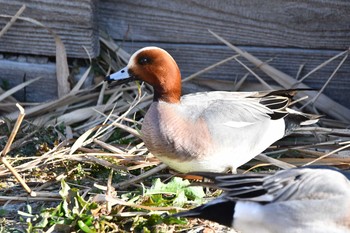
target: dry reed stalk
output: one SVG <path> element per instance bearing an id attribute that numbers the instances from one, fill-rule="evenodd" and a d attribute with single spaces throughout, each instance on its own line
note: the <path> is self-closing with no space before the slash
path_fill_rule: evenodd
<path id="1" fill-rule="evenodd" d="M 58 89 L 58 96 L 60 97 L 64 96 L 69 93 L 70 89 L 70 86 L 68 80 L 69 72 L 67 59 L 66 50 L 64 45 L 61 39 L 53 30 L 42 23 L 34 19 L 26 17 L 22 17 L 18 16 L 15 18 L 18 19 L 29 22 L 33 24 L 41 27 L 48 31 L 53 37 L 55 41 L 56 49 L 56 70 Z M 12 18 L 12 16 L 6 15 L 0 15 L 0 17 L 11 18 Z"/>
<path id="2" fill-rule="evenodd" d="M 312 74 L 319 70 L 320 69 L 327 65 L 331 62 L 342 56 L 347 54 L 349 51 L 350 50 L 346 50 L 332 57 L 321 64 L 317 66 L 308 73 L 301 78 L 294 84 L 293 84 L 292 88 L 296 88 L 301 83 Z"/>
<path id="3" fill-rule="evenodd" d="M 6 91 L 0 95 L 0 102 L 9 97 L 13 94 L 27 86 L 34 82 L 35 82 L 41 79 L 43 77 L 37 77 L 37 78 L 29 80 L 18 85 L 12 88 L 7 91 Z"/>
<path id="4" fill-rule="evenodd" d="M 251 69 L 242 62 L 237 58 L 235 58 L 236 63 L 237 62 L 250 72 L 250 74 L 252 74 L 266 89 L 270 90 L 274 89 L 268 84 L 260 77 Z"/>
<path id="5" fill-rule="evenodd" d="M 257 164 L 253 166 L 248 169 L 241 172 L 237 172 L 237 174 L 247 174 L 251 172 L 253 170 L 257 168 L 267 167 L 270 166 L 274 166 L 274 164 L 270 163 L 261 163 Z M 284 168 L 287 169 L 289 168 Z"/>
<path id="6" fill-rule="evenodd" d="M 109 202 L 111 206 L 117 205 L 130 206 L 128 207 L 139 208 L 144 209 L 152 211 L 160 211 L 179 210 L 184 210 L 183 208 L 177 207 L 156 207 L 141 205 L 127 202 L 121 199 L 116 197 L 110 196 L 103 194 L 97 194 L 93 199 L 94 202 Z"/>
<path id="7" fill-rule="evenodd" d="M 83 162 L 85 163 L 98 164 L 104 167 L 114 169 L 112 170 L 121 171 L 126 171 L 129 169 L 125 166 L 121 166 L 113 164 L 105 160 L 96 158 L 95 156 L 89 156 L 82 154 L 78 154 L 80 155 L 73 156 L 70 158 L 68 159 Z"/>
<path id="8" fill-rule="evenodd" d="M 305 66 L 305 64 L 301 64 L 298 69 L 295 79 L 298 80 L 299 80 L 302 72 Z"/>
<path id="9" fill-rule="evenodd" d="M 70 92 L 70 95 L 74 95 L 74 93 L 76 93 L 82 86 L 86 80 L 90 72 L 92 67 L 91 68 L 91 64 L 90 66 L 88 68 L 81 77 L 78 82 Z M 90 63 L 91 63 L 91 59 L 90 58 Z"/>
<path id="10" fill-rule="evenodd" d="M 123 154 L 124 152 L 118 148 L 106 143 L 101 141 L 97 139 L 94 139 L 93 142 L 98 145 L 102 147 L 104 149 L 110 151 L 114 153 Z"/>
<path id="11" fill-rule="evenodd" d="M 346 164 L 350 165 L 350 158 L 324 158 L 321 160 L 317 161 L 316 162 L 314 158 L 280 158 L 280 160 L 285 162 L 294 164 L 297 166 L 307 166 L 307 165 L 312 163 L 314 165 L 324 165 L 331 166 L 342 165 Z"/>
<path id="12" fill-rule="evenodd" d="M 58 97 L 61 97 L 67 95 L 70 91 L 70 85 L 68 79 L 69 75 L 69 71 L 67 57 L 66 50 L 64 45 L 61 39 L 57 34 L 50 30 L 48 31 L 54 36 L 56 48 L 56 74 L 58 89 Z"/>
<path id="13" fill-rule="evenodd" d="M 332 73 L 328 79 L 322 87 L 321 90 L 319 90 L 316 96 L 315 96 L 310 100 L 303 105 L 300 109 L 302 109 L 308 105 L 312 103 L 314 104 L 323 92 L 328 85 L 329 83 L 333 78 L 340 68 L 344 63 L 347 58 L 348 58 L 349 50 L 347 52 L 341 61 Z"/>
<path id="14" fill-rule="evenodd" d="M 31 190 L 24 180 L 19 174 L 7 160 L 5 156 L 7 155 L 11 148 L 11 146 L 23 120 L 25 115 L 24 109 L 18 104 L 15 105 L 19 108 L 20 113 L 18 117 L 14 127 L 8 140 L 4 148 L 1 152 L 0 154 L 1 158 L 1 161 L 5 166 L 15 177 L 25 190 L 33 197 L 37 195 L 34 191 Z"/>
<path id="15" fill-rule="evenodd" d="M 225 44 L 237 53 L 258 67 L 265 73 L 278 83 L 284 88 L 291 88 L 297 81 L 290 76 L 263 62 L 259 59 L 255 57 L 247 52 L 240 49 L 229 42 L 215 33 L 209 30 L 212 35 Z M 350 110 L 347 108 L 332 100 L 324 94 L 320 94 L 316 103 L 315 101 L 315 106 L 323 112 L 327 113 L 328 115 L 341 120 L 348 122 L 350 122 Z M 313 99 L 316 95 L 313 91 L 305 91 L 305 93 Z M 311 89 L 306 84 L 300 83 L 298 88 Z"/>
<path id="16" fill-rule="evenodd" d="M 313 161 L 309 162 L 306 164 L 304 165 L 306 166 L 310 165 L 320 160 L 325 159 L 325 158 L 330 156 L 331 155 L 335 154 L 335 153 L 343 150 L 350 147 L 350 142 L 345 142 L 341 144 L 345 144 L 345 146 L 343 146 L 332 151 L 323 155 L 318 158 L 314 159 Z"/>
<path id="17" fill-rule="evenodd" d="M 306 156 L 313 157 L 320 157 L 324 155 L 324 153 L 320 151 L 311 150 L 305 149 L 301 149 L 293 148 L 293 150 L 294 150 L 301 153 L 302 154 Z"/>
<path id="18" fill-rule="evenodd" d="M 11 196 L 0 196 L 0 202 L 11 201 L 22 201 L 26 202 L 31 201 L 50 201 L 48 202 L 55 201 L 59 201 L 63 199 L 60 197 L 55 198 L 49 197 L 29 197 Z"/>
<path id="19" fill-rule="evenodd" d="M 163 164 L 161 164 L 154 168 L 145 172 L 138 176 L 132 178 L 126 181 L 118 183 L 112 186 L 116 188 L 117 189 L 124 188 L 133 184 L 137 182 L 153 175 L 157 173 L 166 168 L 167 168 L 167 165 Z"/>
<path id="20" fill-rule="evenodd" d="M 281 168 L 286 169 L 294 168 L 295 166 L 291 164 L 275 159 L 267 156 L 264 154 L 259 154 L 253 159 L 256 159 L 260 161 L 270 163 L 268 164 L 274 165 Z"/>
<path id="21" fill-rule="evenodd" d="M 334 128 L 316 127 L 305 127 L 297 129 L 296 129 L 293 131 L 297 133 L 299 132 L 304 133 L 307 131 L 319 133 L 324 134 L 331 134 L 341 136 L 350 136 L 350 129 L 342 129 Z"/>
<path id="22" fill-rule="evenodd" d="M 45 153 L 39 157 L 17 166 L 15 168 L 17 171 L 22 172 L 30 170 L 34 168 L 38 168 L 41 166 L 42 166 L 48 162 L 48 161 L 53 160 L 60 157 L 69 151 L 69 148 L 61 148 L 61 145 L 63 144 L 67 144 L 64 142 L 55 147 L 49 151 Z M 0 171 L 0 177 L 8 175 L 8 172 L 5 170 Z"/>
<path id="23" fill-rule="evenodd" d="M 63 97 L 59 99 L 48 102 L 43 103 L 39 105 L 31 107 L 26 109 L 26 114 L 28 118 L 31 118 L 39 116 L 44 117 L 46 113 L 50 115 L 51 113 L 50 117 L 54 116 L 51 114 L 61 115 L 63 113 L 54 113 L 57 108 L 65 107 L 72 104 L 81 103 L 82 101 L 94 99 L 98 96 L 99 96 L 99 93 L 96 93 L 92 92 L 94 88 L 90 88 L 92 89 L 86 89 L 78 91 L 73 95 L 68 94 Z M 10 120 L 14 120 L 18 114 L 18 112 L 14 112 L 6 115 L 4 116 Z M 108 90 L 105 94 L 110 94 L 115 92 L 112 90 Z M 129 89 L 131 88 L 127 88 L 125 89 Z"/>
<path id="24" fill-rule="evenodd" d="M 128 62 L 130 58 L 130 54 L 128 53 L 114 42 L 114 40 L 105 33 L 106 32 L 100 31 L 100 40 L 103 44 L 107 46 L 107 48 L 115 53 L 116 53 L 117 57 L 118 57 L 125 63 L 127 63 Z M 105 60 L 107 60 L 106 58 Z"/>
<path id="25" fill-rule="evenodd" d="M 14 16 L 12 16 L 9 22 L 4 26 L 0 32 L 0 38 L 6 33 L 11 26 L 15 23 L 19 16 L 23 13 L 26 8 L 26 7 L 25 3 L 17 12 Z"/>
<path id="26" fill-rule="evenodd" d="M 10 96 L 0 102 L 0 114 L 7 114 L 16 111 L 17 109 L 15 105 L 18 102 L 14 97 Z M 6 92 L 0 87 L 0 95 Z M 25 104 L 21 103 L 19 104 L 23 105 Z"/>
<path id="27" fill-rule="evenodd" d="M 191 80 L 197 77 L 202 74 L 211 70 L 227 62 L 237 58 L 240 55 L 235 55 L 230 57 L 229 57 L 220 61 L 209 66 L 183 79 L 182 78 L 182 82 L 186 82 Z"/>
<path id="28" fill-rule="evenodd" d="M 86 145 L 92 143 L 95 138 L 99 139 L 97 138 L 103 137 L 105 133 L 108 133 L 108 130 L 112 129 L 113 123 L 118 123 L 118 121 L 121 121 L 139 102 L 142 97 L 138 97 L 130 104 L 128 110 L 126 111 L 114 121 L 111 125 L 107 125 L 104 127 L 100 127 L 100 126 L 92 128 L 87 131 L 79 137 L 73 145 L 69 154 L 71 155 L 72 154 L 79 148 Z M 97 131 L 93 136 L 88 139 L 87 138 L 95 131 Z M 98 128 L 102 128 L 98 131 L 97 130 Z"/>

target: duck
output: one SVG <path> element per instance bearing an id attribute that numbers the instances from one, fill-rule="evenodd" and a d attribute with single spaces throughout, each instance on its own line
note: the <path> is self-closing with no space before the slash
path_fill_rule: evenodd
<path id="1" fill-rule="evenodd" d="M 250 160 L 262 152 L 274 142 L 289 134 L 298 126 L 316 123 L 317 117 L 287 108 L 297 90 L 285 90 L 254 92 L 240 92 L 216 91 L 192 93 L 181 96 L 181 72 L 174 58 L 165 50 L 161 48 L 151 46 L 139 49 L 131 56 L 127 66 L 106 77 L 105 81 L 110 82 L 123 83 L 134 80 L 144 81 L 153 87 L 153 101 L 144 117 L 141 130 L 141 137 L 149 151 L 170 168 L 182 173 L 194 171 L 222 172 L 229 171 L 235 173 L 237 168 Z"/>
<path id="2" fill-rule="evenodd" d="M 182 212 L 172 215 L 172 217 L 181 217 L 200 218 L 213 221 L 232 228 L 237 231 L 243 233 L 279 233 L 283 232 L 294 233 L 308 232 L 313 233 L 343 233 L 350 232 L 350 185 L 349 181 L 350 175 L 349 171 L 342 171 L 335 168 L 307 167 L 303 167 L 279 171 L 273 174 L 261 174 L 257 173 L 238 175 L 205 172 L 191 173 L 212 180 L 202 184 L 223 190 L 223 194 L 217 198 L 212 200 L 205 204 L 190 210 Z"/>

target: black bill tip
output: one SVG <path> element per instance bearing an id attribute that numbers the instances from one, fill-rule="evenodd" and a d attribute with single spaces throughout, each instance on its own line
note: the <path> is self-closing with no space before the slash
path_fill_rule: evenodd
<path id="1" fill-rule="evenodd" d="M 109 75 L 105 77 L 104 81 L 109 82 L 107 83 L 111 83 L 113 81 L 110 76 L 111 75 Z"/>

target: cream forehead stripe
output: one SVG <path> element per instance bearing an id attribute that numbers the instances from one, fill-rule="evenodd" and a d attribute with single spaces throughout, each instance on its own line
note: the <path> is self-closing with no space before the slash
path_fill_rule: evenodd
<path id="1" fill-rule="evenodd" d="M 153 46 L 148 46 L 150 47 L 145 47 L 141 49 L 140 49 L 137 51 L 131 56 L 127 66 L 129 67 L 129 68 L 134 66 L 135 64 L 136 66 L 136 62 L 137 62 L 135 58 L 138 57 L 136 56 L 142 52 L 149 50 L 159 50 L 165 53 L 166 54 L 176 63 L 176 62 L 170 54 L 165 50 L 161 48 Z"/>

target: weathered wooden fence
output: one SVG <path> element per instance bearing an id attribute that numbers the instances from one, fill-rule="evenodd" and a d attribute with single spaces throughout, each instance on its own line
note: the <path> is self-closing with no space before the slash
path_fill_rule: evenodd
<path id="1" fill-rule="evenodd" d="M 291 0 L 274 0 L 270 1 L 248 0 L 223 1 L 195 0 L 188 1 L 182 0 L 165 1 L 157 0 L 101 0 L 57 1 L 51 0 L 29 1 L 10 1 L 0 0 L 0 14 L 13 15 L 24 2 L 29 10 L 24 13 L 42 22 L 61 36 L 66 45 L 68 57 L 86 57 L 83 45 L 93 57 L 98 55 L 98 29 L 106 31 L 122 48 L 131 53 L 144 46 L 153 45 L 162 47 L 170 52 L 178 62 L 184 77 L 232 55 L 233 51 L 214 38 L 208 31 L 208 28 L 240 47 L 280 70 L 294 77 L 303 76 L 319 65 L 342 51 L 347 50 L 350 45 L 350 1 L 315 0 L 306 2 Z M 0 40 L 0 51 L 5 52 L 52 56 L 55 52 L 53 38 L 43 29 L 26 22 L 17 22 Z M 218 88 L 232 89 L 235 81 L 239 80 L 248 72 L 240 65 L 232 61 L 222 66 L 202 75 L 191 84 L 187 85 L 187 89 L 200 87 L 208 90 Z M 350 85 L 350 63 L 346 61 L 326 88 L 325 93 L 335 100 L 350 108 Z M 320 88 L 327 80 L 338 65 L 341 59 L 339 57 L 306 79 L 305 83 L 315 88 Z M 2 74 L 8 65 L 1 65 L 6 56 L 0 62 L 0 79 L 8 78 L 22 80 L 25 72 L 27 78 L 37 76 L 28 69 L 14 76 L 7 72 L 5 78 Z M 6 23 L 6 18 L 0 18 L 0 28 Z M 269 80 L 264 74 L 256 70 L 259 75 Z"/>

